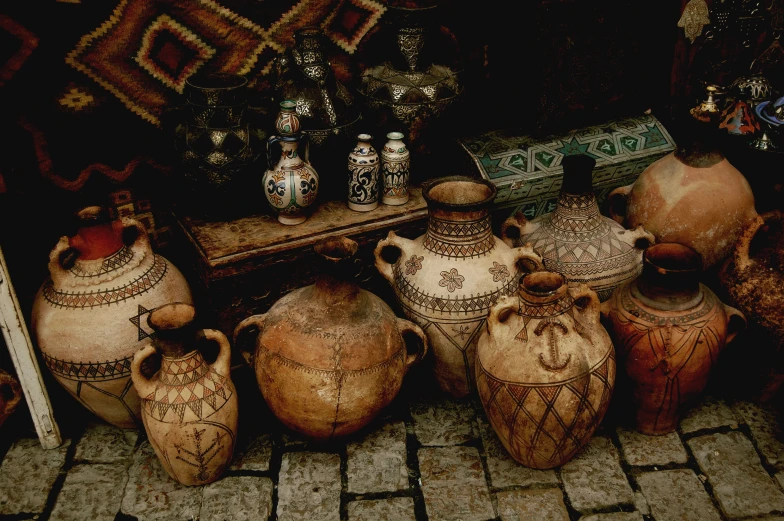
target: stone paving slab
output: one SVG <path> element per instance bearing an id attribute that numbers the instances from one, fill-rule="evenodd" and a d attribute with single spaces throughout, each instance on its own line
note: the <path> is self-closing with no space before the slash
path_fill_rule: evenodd
<path id="1" fill-rule="evenodd" d="M 716 434 L 692 438 L 688 443 L 702 472 L 706 475 L 713 489 L 714 494 L 724 514 L 730 518 L 735 518 L 767 514 L 777 511 L 784 511 L 784 494 L 775 483 L 773 478 L 762 467 L 752 443 L 740 432 L 731 432 L 727 434 Z"/>
<path id="2" fill-rule="evenodd" d="M 561 468 L 561 477 L 566 492 L 574 509 L 583 513 L 612 507 L 623 504 L 632 504 L 634 500 L 634 495 L 628 480 L 621 467 L 618 452 L 610 439 L 604 436 L 594 436 L 588 444 L 570 461 Z"/>
<path id="3" fill-rule="evenodd" d="M 234 456 L 229 470 L 236 471 L 268 471 L 273 450 L 271 436 L 267 433 L 259 433 L 257 437 L 249 439 L 243 439 L 239 440 L 238 446 L 235 450 Z"/>
<path id="4" fill-rule="evenodd" d="M 780 414 L 773 405 L 761 405 L 743 401 L 733 403 L 733 408 L 736 414 L 748 425 L 755 442 L 767 463 L 780 470 L 784 470 L 784 415 Z"/>
<path id="5" fill-rule="evenodd" d="M 671 463 L 682 464 L 687 462 L 688 456 L 678 434 L 674 432 L 658 436 L 649 436 L 636 431 L 619 428 L 616 431 L 620 441 L 623 455 L 626 462 L 633 466 L 643 466 L 666 465 Z"/>
<path id="6" fill-rule="evenodd" d="M 445 446 L 458 445 L 476 439 L 478 434 L 475 428 L 476 404 L 468 399 L 459 400 L 449 397 L 440 395 L 425 397 L 410 404 L 410 410 L 413 420 L 416 434 L 420 443 L 425 446 Z"/>
<path id="7" fill-rule="evenodd" d="M 353 501 L 348 504 L 348 521 L 416 521 L 414 502 L 412 498 L 406 497 L 393 498 L 378 500 Z"/>
<path id="8" fill-rule="evenodd" d="M 128 479 L 121 507 L 122 513 L 136 517 L 138 521 L 178 521 L 198 518 L 202 499 L 202 487 L 190 487 L 182 485 L 167 475 L 148 440 L 144 441 L 134 454 L 128 472 Z"/>
<path id="9" fill-rule="evenodd" d="M 52 488 L 60 473 L 66 458 L 66 453 L 70 445 L 70 440 L 64 441 L 62 445 L 55 449 L 43 450 L 38 439 L 24 438 L 14 443 L 7 452 L 0 466 L 0 514 L 40 513 L 44 510 Z"/>
<path id="10" fill-rule="evenodd" d="M 622 512 L 598 514 L 590 515 L 581 517 L 579 521 L 643 521 L 643 515 L 639 512 Z"/>
<path id="11" fill-rule="evenodd" d="M 340 497 L 341 491 L 340 456 L 336 454 L 313 452 L 290 452 L 283 455 L 279 477 L 277 515 L 278 521 L 340 521 Z"/>
<path id="12" fill-rule="evenodd" d="M 683 433 L 690 433 L 705 429 L 712 429 L 721 427 L 725 427 L 737 428 L 738 420 L 731 407 L 723 400 L 712 397 L 704 397 L 683 415 L 680 421 L 680 427 Z"/>
<path id="13" fill-rule="evenodd" d="M 76 446 L 74 460 L 78 462 L 105 463 L 126 463 L 134 452 L 139 435 L 139 431 L 134 429 L 122 429 L 101 421 L 91 421 Z"/>
<path id="14" fill-rule="evenodd" d="M 125 464 L 86 464 L 74 466 L 68 473 L 62 488 L 59 493 L 49 521 L 113 521 L 120 509 L 124 490 L 128 479 L 128 474 Z"/>
<path id="15" fill-rule="evenodd" d="M 407 489 L 409 484 L 408 471 L 406 463 L 406 425 L 402 422 L 396 422 L 380 426 L 370 432 L 361 440 L 349 443 L 347 447 L 347 456 L 348 492 L 355 493 L 382 492 L 391 492 Z"/>
<path id="16" fill-rule="evenodd" d="M 424 496 L 427 513 L 430 521 L 483 521 L 495 517 L 478 449 L 471 447 L 444 447 L 442 448 L 423 448 L 418 451 L 422 491 Z"/>
<path id="17" fill-rule="evenodd" d="M 273 482 L 270 478 L 253 476 L 229 476 L 221 479 L 204 487 L 202 504 L 200 514 L 200 521 L 260 521 L 267 520 L 272 511 Z"/>
<path id="18" fill-rule="evenodd" d="M 711 501 L 709 496 L 696 474 L 690 469 L 675 469 L 641 474 L 636 479 L 656 521 L 722 521 L 721 517 Z"/>
<path id="19" fill-rule="evenodd" d="M 554 470 L 539 470 L 526 467 L 518 463 L 509 455 L 486 418 L 484 414 L 478 414 L 477 421 L 481 435 L 492 487 L 500 488 L 514 486 L 528 487 L 538 485 L 548 485 L 557 486 L 558 480 Z"/>
<path id="20" fill-rule="evenodd" d="M 569 515 L 564 503 L 562 491 L 558 488 L 544 489 L 514 490 L 500 492 L 496 495 L 498 503 L 498 512 L 502 521 L 527 521 L 531 520 L 542 521 L 569 521 Z"/>

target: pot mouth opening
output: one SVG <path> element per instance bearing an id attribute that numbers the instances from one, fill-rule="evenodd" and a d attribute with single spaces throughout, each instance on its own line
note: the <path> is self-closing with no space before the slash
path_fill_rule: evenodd
<path id="1" fill-rule="evenodd" d="M 425 185 L 423 194 L 428 206 L 449 210 L 464 211 L 478 210 L 489 207 L 497 193 L 496 187 L 488 181 L 464 176 L 449 176 L 433 180 Z"/>
<path id="2" fill-rule="evenodd" d="M 239 75 L 223 73 L 211 73 L 186 79 L 186 84 L 191 87 L 203 90 L 223 90 L 237 88 L 245 86 L 249 81 L 246 77 Z"/>
<path id="3" fill-rule="evenodd" d="M 280 108 L 286 110 L 294 110 L 296 107 L 296 101 L 292 100 L 284 100 L 279 103 Z"/>
<path id="4" fill-rule="evenodd" d="M 366 133 L 362 133 L 357 135 L 357 140 L 360 141 L 368 141 L 372 140 L 372 136 L 371 135 Z"/>
<path id="5" fill-rule="evenodd" d="M 350 258 L 355 255 L 358 249 L 358 243 L 346 237 L 331 237 L 320 241 L 314 245 L 315 252 L 327 260 L 336 262 Z"/>
<path id="6" fill-rule="evenodd" d="M 153 310 L 148 316 L 148 325 L 156 331 L 168 331 L 181 328 L 194 321 L 196 312 L 195 307 L 189 304 L 178 302 L 163 305 Z"/>
<path id="7" fill-rule="evenodd" d="M 111 216 L 107 208 L 102 206 L 94 205 L 85 207 L 79 210 L 74 214 L 79 226 L 91 226 L 101 224 L 105 224 L 111 222 Z"/>
<path id="8" fill-rule="evenodd" d="M 542 271 L 540 272 L 534 272 L 526 274 L 521 280 L 520 285 L 526 292 L 536 296 L 548 296 L 556 294 L 561 287 L 566 283 L 565 277 L 561 273 Z"/>
<path id="9" fill-rule="evenodd" d="M 401 132 L 389 132 L 386 137 L 389 139 L 394 140 L 401 140 L 404 138 L 404 134 Z"/>
<path id="10" fill-rule="evenodd" d="M 678 243 L 659 243 L 651 246 L 646 249 L 644 255 L 644 262 L 661 273 L 693 273 L 701 271 L 703 264 L 702 256 L 695 250 L 688 246 Z"/>

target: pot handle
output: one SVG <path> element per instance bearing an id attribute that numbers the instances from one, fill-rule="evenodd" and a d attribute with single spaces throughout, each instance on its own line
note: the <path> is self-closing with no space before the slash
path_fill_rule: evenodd
<path id="1" fill-rule="evenodd" d="M 0 370 L 0 386 L 7 385 L 11 391 L 12 397 L 5 403 L 5 407 L 1 414 L 3 418 L 6 417 L 13 413 L 17 406 L 23 395 L 20 385 L 17 379 L 10 374 Z"/>
<path id="2" fill-rule="evenodd" d="M 386 239 L 380 240 L 375 249 L 374 248 L 375 266 L 380 273 L 390 284 L 394 284 L 393 264 L 390 263 L 383 258 L 382 251 L 386 248 L 397 248 L 400 252 L 400 258 L 395 262 L 400 262 L 401 259 L 408 257 L 408 253 L 411 249 L 413 241 L 396 235 L 393 231 L 390 231 Z"/>
<path id="3" fill-rule="evenodd" d="M 724 304 L 724 309 L 727 316 L 727 335 L 725 339 L 725 345 L 733 341 L 737 334 L 746 329 L 748 323 L 745 315 L 734 307 Z"/>
<path id="4" fill-rule="evenodd" d="M 233 343 L 235 347 L 239 349 L 243 358 L 249 366 L 253 367 L 254 363 L 255 347 L 255 343 L 252 350 L 247 350 L 242 342 L 238 343 L 238 339 L 241 334 L 245 333 L 245 330 L 251 327 L 257 327 L 259 335 L 263 331 L 266 318 L 266 313 L 251 316 L 240 322 L 235 328 L 233 334 Z"/>
<path id="5" fill-rule="evenodd" d="M 513 265 L 517 267 L 521 262 L 528 270 L 520 270 L 526 272 L 540 271 L 545 270 L 542 258 L 532 247 L 531 243 L 527 243 L 522 246 L 513 249 L 512 252 Z"/>
<path id="6" fill-rule="evenodd" d="M 519 299 L 516 295 L 511 295 L 507 296 L 503 296 L 490 310 L 487 320 L 487 327 L 489 335 L 492 337 L 496 335 L 501 324 L 506 321 L 510 314 L 510 311 L 517 310 L 520 308 Z"/>
<path id="7" fill-rule="evenodd" d="M 639 248 L 643 250 L 652 245 L 655 244 L 656 240 L 655 236 L 651 233 L 644 229 L 643 225 L 638 225 L 635 229 L 631 230 L 627 230 L 626 233 L 629 233 L 631 237 L 635 243 L 643 238 L 648 244 L 643 248 Z"/>
<path id="8" fill-rule="evenodd" d="M 739 271 L 744 271 L 751 265 L 750 252 L 750 244 L 761 227 L 765 225 L 768 220 L 773 219 L 781 220 L 782 216 L 781 211 L 775 210 L 754 217 L 744 228 L 736 243 L 734 253 L 734 259 L 736 267 Z"/>
<path id="9" fill-rule="evenodd" d="M 409 332 L 419 337 L 421 344 L 421 348 L 418 348 L 415 354 L 407 353 L 406 358 L 406 373 L 410 368 L 410 367 L 422 361 L 428 352 L 428 343 L 427 338 L 423 330 L 417 325 L 410 321 L 396 317 L 397 327 L 401 335 Z"/>
<path id="10" fill-rule="evenodd" d="M 575 302 L 575 306 L 579 312 L 584 313 L 592 323 L 599 323 L 600 319 L 601 302 L 596 292 L 584 283 L 582 283 L 574 289 L 570 288 L 569 291 Z M 580 305 L 578 302 L 583 299 L 587 299 L 588 303 L 585 305 Z"/>
<path id="11" fill-rule="evenodd" d="M 201 331 L 205 339 L 216 342 L 219 346 L 219 352 L 217 357 L 212 366 L 220 375 L 228 377 L 230 375 L 231 365 L 231 347 L 227 338 L 222 332 L 214 329 L 205 329 Z"/>
<path id="12" fill-rule="evenodd" d="M 131 378 L 134 386 L 140 398 L 144 399 L 155 392 L 156 387 L 151 380 L 146 377 L 142 372 L 141 368 L 144 361 L 151 356 L 158 352 L 150 343 L 143 348 L 137 351 L 134 355 L 131 367 Z"/>
<path id="13" fill-rule="evenodd" d="M 281 141 L 281 137 L 276 135 L 270 135 L 266 142 L 266 148 L 267 170 L 272 170 L 275 168 L 272 164 L 272 155 L 270 147 L 274 143 Z"/>
<path id="14" fill-rule="evenodd" d="M 505 220 L 500 227 L 501 240 L 510 247 L 514 247 L 523 244 L 521 239 L 524 235 L 528 235 L 532 230 L 526 231 L 531 225 L 522 212 L 517 212 Z"/>
<path id="15" fill-rule="evenodd" d="M 619 198 L 623 198 L 625 203 L 628 202 L 628 197 L 633 187 L 633 183 L 625 186 L 619 187 L 610 192 L 608 196 L 608 200 L 609 212 L 612 219 L 622 225 L 625 218 L 625 214 L 619 214 L 616 210 Z"/>

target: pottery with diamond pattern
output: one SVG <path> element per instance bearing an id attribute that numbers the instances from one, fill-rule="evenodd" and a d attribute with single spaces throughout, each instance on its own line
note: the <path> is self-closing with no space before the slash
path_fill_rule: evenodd
<path id="1" fill-rule="evenodd" d="M 564 465 L 588 442 L 605 415 L 614 389 L 616 365 L 613 344 L 600 322 L 598 295 L 585 284 L 570 288 L 564 276 L 555 272 L 541 271 L 525 275 L 520 282 L 519 294 L 502 298 L 490 311 L 487 321 L 487 330 L 482 333 L 476 349 L 476 384 L 479 396 L 489 421 L 505 448 L 516 461 L 528 467 L 543 469 Z"/>
<path id="2" fill-rule="evenodd" d="M 489 209 L 496 194 L 496 187 L 488 181 L 462 176 L 451 176 L 432 180 L 424 185 L 423 194 L 428 206 L 429 220 L 426 234 L 413 240 L 401 237 L 392 232 L 375 249 L 376 267 L 391 285 L 406 316 L 421 326 L 427 335 L 435 360 L 435 377 L 442 389 L 458 397 L 465 396 L 474 390 L 473 367 L 476 343 L 484 327 L 488 310 L 501 296 L 515 294 L 521 272 L 542 269 L 541 259 L 529 246 L 510 248 L 492 233 Z"/>

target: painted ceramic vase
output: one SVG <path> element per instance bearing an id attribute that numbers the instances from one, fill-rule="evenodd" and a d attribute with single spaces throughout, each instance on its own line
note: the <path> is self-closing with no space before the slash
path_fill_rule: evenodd
<path id="1" fill-rule="evenodd" d="M 745 325 L 745 317 L 737 310 L 721 303 L 714 293 L 698 281 L 703 261 L 694 249 L 675 243 L 660 243 L 645 250 L 643 275 L 617 288 L 610 299 L 601 305 L 607 329 L 615 344 L 619 368 L 619 389 L 624 388 L 624 396 L 631 396 L 636 429 L 647 435 L 660 435 L 675 431 L 681 414 L 702 392 L 722 350 Z"/>
<path id="2" fill-rule="evenodd" d="M 519 463 L 532 468 L 545 469 L 562 465 L 568 461 L 588 442 L 605 415 L 614 389 L 616 369 L 614 349 L 610 338 L 600 322 L 598 295 L 585 284 L 570 289 L 564 276 L 555 272 L 541 271 L 525 275 L 520 282 L 519 295 L 502 298 L 491 310 L 487 322 L 487 330 L 482 333 L 476 350 L 476 383 L 479 396 L 491 425 L 509 454 Z"/>
<path id="3" fill-rule="evenodd" d="M 379 242 L 375 250 L 376 266 L 382 276 L 388 280 L 407 317 L 421 326 L 427 335 L 435 360 L 435 376 L 440 388 L 458 397 L 466 396 L 474 391 L 474 363 L 476 343 L 485 326 L 488 311 L 502 296 L 516 293 L 521 271 L 542 269 L 541 259 L 530 246 L 510 248 L 492 234 L 489 209 L 496 194 L 496 187 L 489 181 L 460 176 L 451 176 L 432 180 L 424 185 L 423 194 L 428 206 L 429 219 L 426 233 L 413 241 L 390 232 L 387 238 Z"/>
<path id="4" fill-rule="evenodd" d="M 587 284 L 596 291 L 602 301 L 606 300 L 617 286 L 638 276 L 642 269 L 642 259 L 644 248 L 655 241 L 654 236 L 638 225 L 634 230 L 627 230 L 611 219 L 601 215 L 592 186 L 592 171 L 596 162 L 588 155 L 574 155 L 563 158 L 563 182 L 556 207 L 553 212 L 529 221 L 519 212 L 502 224 L 501 235 L 508 246 L 520 246 L 530 242 L 548 270 L 563 273 L 571 284 Z"/>
<path id="5" fill-rule="evenodd" d="M 389 205 L 401 205 L 406 203 L 409 199 L 408 187 L 410 172 L 410 153 L 403 142 L 404 135 L 400 132 L 391 132 L 386 135 L 388 140 L 384 145 L 381 155 L 383 186 L 382 203 Z"/>
<path id="6" fill-rule="evenodd" d="M 288 101 L 281 102 L 281 110 L 276 121 L 276 128 L 282 135 L 271 136 L 267 143 L 267 157 L 268 169 L 261 180 L 267 201 L 277 214 L 279 222 L 286 225 L 300 224 L 306 220 L 307 213 L 316 200 L 319 186 L 319 175 L 309 162 L 306 137 L 299 131 L 299 120 L 288 104 L 295 103 Z M 272 166 L 271 146 L 274 142 L 281 145 L 281 154 L 277 164 Z M 300 146 L 304 143 L 304 159 L 300 154 Z"/>
<path id="7" fill-rule="evenodd" d="M 740 309 L 748 319 L 754 336 L 762 340 L 748 346 L 755 351 L 753 357 L 744 349 L 742 366 L 745 371 L 750 362 L 754 367 L 749 367 L 758 387 L 753 392 L 755 401 L 766 402 L 773 398 L 784 382 L 784 307 L 784 216 L 781 211 L 776 210 L 757 217 L 744 228 L 732 254 L 719 271 L 719 279 L 722 287 L 729 296 L 730 301 Z"/>
<path id="8" fill-rule="evenodd" d="M 269 407 L 283 424 L 315 440 L 326 441 L 351 434 L 369 423 L 396 397 L 408 369 L 426 354 L 427 342 L 424 333 L 417 325 L 396 317 L 390 307 L 377 296 L 358 287 L 351 276 L 354 256 L 359 244 L 347 238 L 337 237 L 320 241 L 314 246 L 322 264 L 315 284 L 292 291 L 276 302 L 267 313 L 249 317 L 239 324 L 234 332 L 235 346 L 245 345 L 238 337 L 245 331 L 257 330 L 255 350 L 246 353 L 246 359 L 255 370 L 259 387 Z M 404 337 L 415 336 L 418 346 L 409 353 Z"/>
<path id="9" fill-rule="evenodd" d="M 707 143 L 695 140 L 649 165 L 631 185 L 615 189 L 609 196 L 613 219 L 631 228 L 642 226 L 656 237 L 657 242 L 676 242 L 693 248 L 701 255 L 706 269 L 716 265 L 729 255 L 745 224 L 756 217 L 754 195 L 745 177 L 718 150 Z M 625 198 L 625 215 L 616 209 Z"/>
<path id="10" fill-rule="evenodd" d="M 140 401 L 130 378 L 132 357 L 154 334 L 145 323 L 150 310 L 170 302 L 193 302 L 189 286 L 179 270 L 167 260 L 153 252 L 144 225 L 128 218 L 112 221 L 105 208 L 89 207 L 78 212 L 79 229 L 74 237 L 62 237 L 49 256 L 49 277 L 40 288 L 33 305 L 31 325 L 45 364 L 57 380 L 83 405 L 109 423 L 124 428 L 136 428 L 139 424 Z M 135 232 L 134 241 L 125 241 L 124 237 Z"/>
<path id="11" fill-rule="evenodd" d="M 378 207 L 380 161 L 379 156 L 371 142 L 372 136 L 368 134 L 358 134 L 357 139 L 357 144 L 348 157 L 348 207 L 353 210 L 363 212 L 370 211 Z"/>
<path id="12" fill-rule="evenodd" d="M 189 304 L 173 303 L 154 309 L 147 318 L 149 326 L 157 333 L 152 342 L 134 355 L 131 378 L 142 401 L 142 419 L 149 440 L 163 467 L 173 479 L 184 485 L 204 485 L 219 479 L 232 459 L 238 427 L 238 402 L 236 390 L 230 378 L 231 354 L 228 339 L 220 331 L 208 329 L 199 331 L 194 328 L 195 308 Z M 196 347 L 199 336 L 218 345 L 220 350 L 214 363 L 208 364 Z M 149 379 L 144 373 L 145 360 L 160 354 L 160 369 Z"/>

